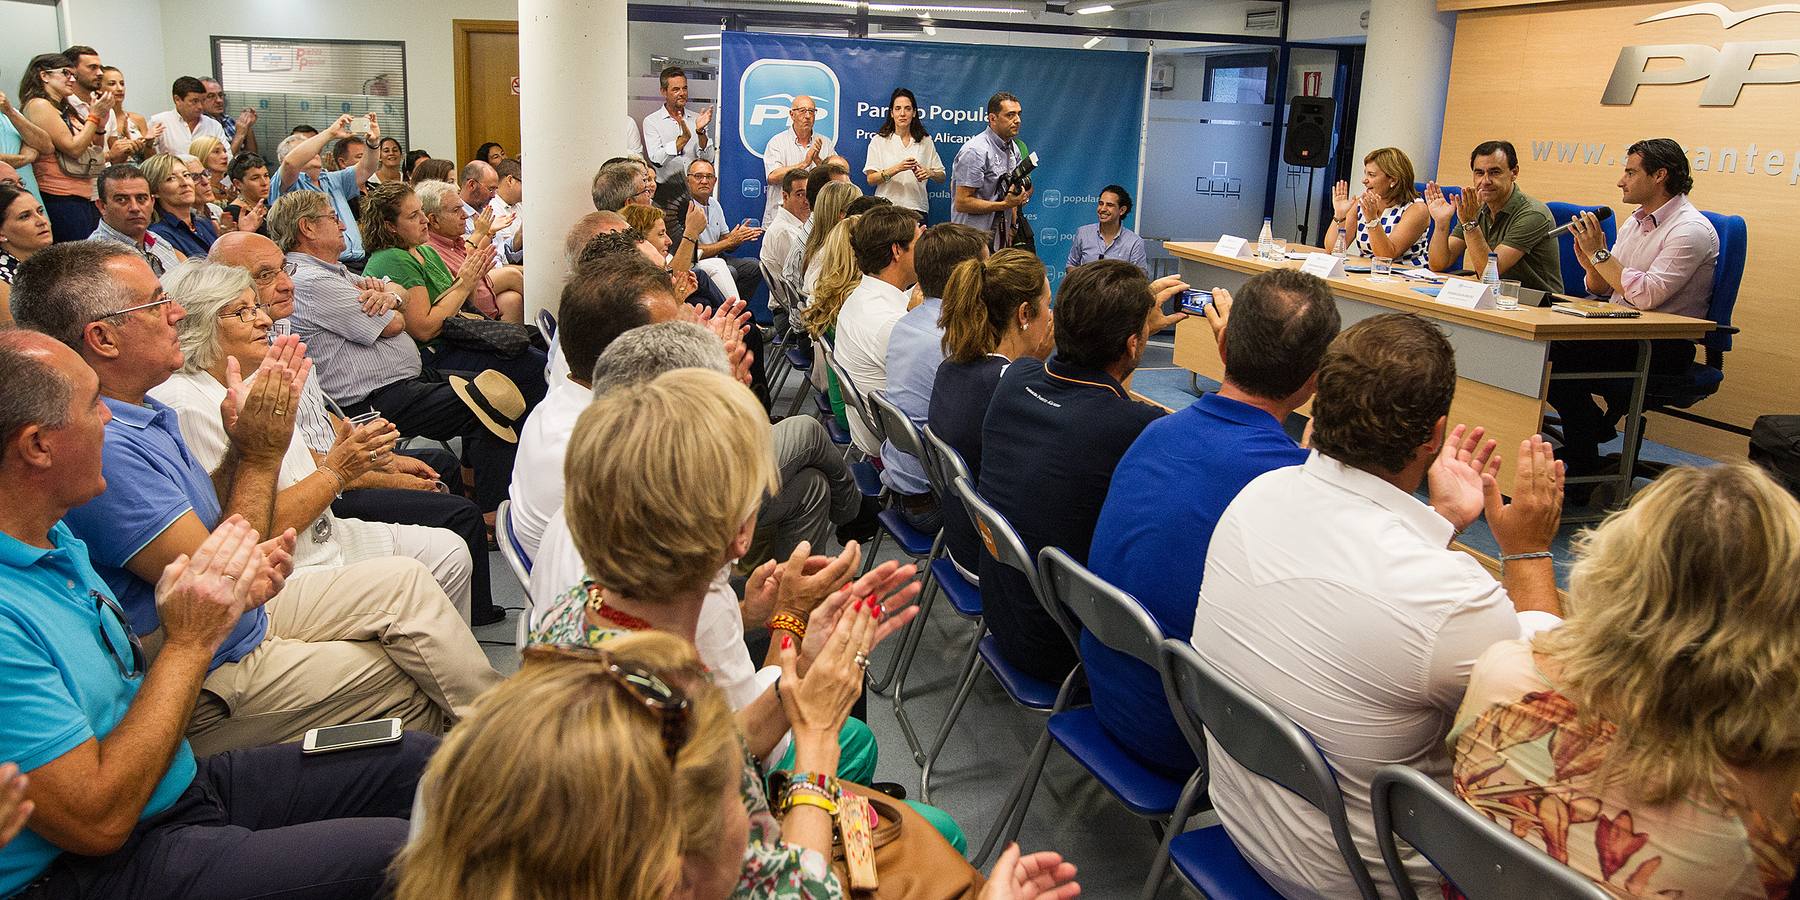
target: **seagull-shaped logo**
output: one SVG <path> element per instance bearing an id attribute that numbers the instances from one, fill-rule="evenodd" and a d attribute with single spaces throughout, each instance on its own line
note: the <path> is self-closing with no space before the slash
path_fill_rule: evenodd
<path id="1" fill-rule="evenodd" d="M 1684 17 L 1707 15 L 1716 17 L 1726 29 L 1730 29 L 1746 21 L 1763 16 L 1784 13 L 1800 13 L 1800 3 L 1785 3 L 1765 5 L 1740 12 L 1732 10 L 1721 3 L 1713 2 L 1703 2 L 1680 7 L 1651 16 L 1637 23 L 1644 24 Z"/>

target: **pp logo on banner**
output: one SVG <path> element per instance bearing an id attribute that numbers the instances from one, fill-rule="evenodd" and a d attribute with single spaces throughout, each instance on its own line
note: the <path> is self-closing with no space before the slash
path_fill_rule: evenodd
<path id="1" fill-rule="evenodd" d="M 830 138 L 835 144 L 837 137 L 837 111 L 840 99 L 840 85 L 836 73 L 822 62 L 803 60 L 762 59 L 752 62 L 744 71 L 739 85 L 740 138 L 746 149 L 760 159 L 770 139 L 790 127 L 789 109 L 795 96 L 812 97 L 817 109 L 814 126 L 815 134 Z"/>

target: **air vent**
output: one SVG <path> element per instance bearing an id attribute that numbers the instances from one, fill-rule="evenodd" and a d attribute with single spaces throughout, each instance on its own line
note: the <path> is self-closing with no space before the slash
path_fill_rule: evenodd
<path id="1" fill-rule="evenodd" d="M 1280 26 L 1280 8 L 1267 8 L 1267 9 L 1247 11 L 1245 18 L 1245 30 L 1250 31 L 1277 31 Z"/>

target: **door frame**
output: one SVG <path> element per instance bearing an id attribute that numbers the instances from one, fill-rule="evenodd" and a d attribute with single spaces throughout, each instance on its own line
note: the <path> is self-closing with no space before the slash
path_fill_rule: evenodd
<path id="1" fill-rule="evenodd" d="M 472 132 L 472 118 L 469 109 L 473 94 L 470 84 L 468 38 L 470 34 L 485 33 L 518 35 L 519 25 L 518 20 L 453 19 L 453 52 L 456 129 L 456 160 L 472 159 L 478 140 Z"/>

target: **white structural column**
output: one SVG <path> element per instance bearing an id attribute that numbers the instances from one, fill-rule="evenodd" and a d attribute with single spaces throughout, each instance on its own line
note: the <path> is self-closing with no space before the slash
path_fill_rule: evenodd
<path id="1" fill-rule="evenodd" d="M 1435 0 L 1372 0 L 1358 115 L 1353 171 L 1360 173 L 1362 159 L 1373 149 L 1389 146 L 1400 148 L 1410 157 L 1419 181 L 1433 180 L 1437 170 L 1456 15 L 1437 12 Z M 1446 148 L 1444 152 L 1456 154 L 1467 148 Z"/>
<path id="2" fill-rule="evenodd" d="M 594 211 L 590 197 L 591 179 L 605 159 L 629 153 L 621 123 L 627 116 L 627 0 L 519 0 L 519 40 L 522 150 L 528 174 L 523 224 L 527 251 L 526 279 L 527 321 L 534 321 L 539 308 L 556 310 L 569 267 L 562 248 L 569 228 L 583 216 Z"/>

